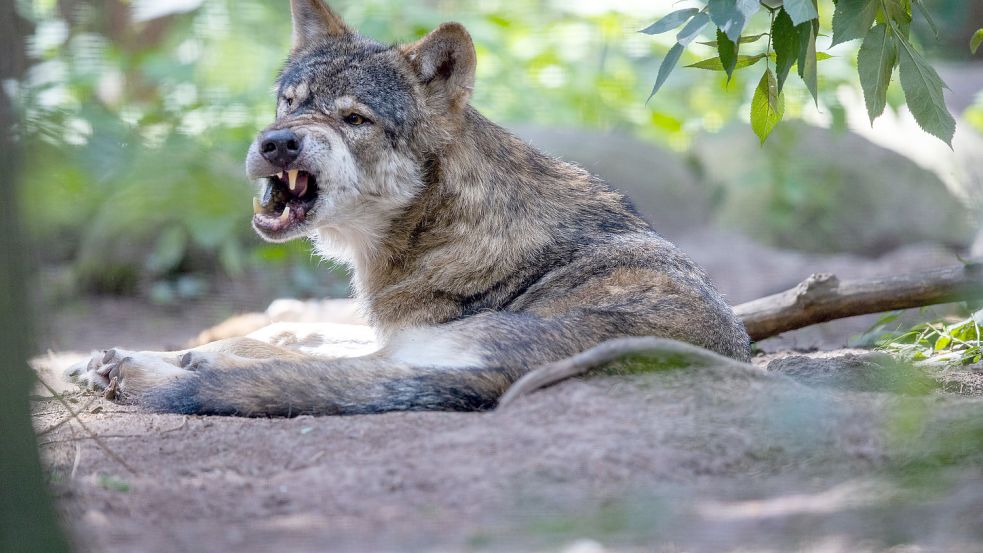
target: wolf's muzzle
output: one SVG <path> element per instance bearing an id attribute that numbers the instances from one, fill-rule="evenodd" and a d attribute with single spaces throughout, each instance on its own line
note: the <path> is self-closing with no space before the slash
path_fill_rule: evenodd
<path id="1" fill-rule="evenodd" d="M 275 166 L 286 168 L 298 158 L 301 150 L 301 139 L 292 131 L 288 129 L 278 129 L 264 133 L 260 140 L 260 151 L 264 158 Z"/>

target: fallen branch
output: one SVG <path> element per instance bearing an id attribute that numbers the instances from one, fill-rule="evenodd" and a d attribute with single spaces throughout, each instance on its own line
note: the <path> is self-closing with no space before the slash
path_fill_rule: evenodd
<path id="1" fill-rule="evenodd" d="M 983 264 L 974 261 L 963 266 L 883 278 L 845 281 L 841 282 L 833 274 L 814 274 L 793 289 L 735 306 L 735 312 L 743 321 L 752 340 L 761 340 L 788 331 L 832 320 L 866 314 L 983 298 Z"/>

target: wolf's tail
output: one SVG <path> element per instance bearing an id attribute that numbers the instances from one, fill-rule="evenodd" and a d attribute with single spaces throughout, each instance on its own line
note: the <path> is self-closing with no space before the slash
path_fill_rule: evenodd
<path id="1" fill-rule="evenodd" d="M 382 359 L 344 359 L 324 361 L 314 359 L 309 362 L 264 362 L 233 368 L 203 367 L 163 386 L 154 388 L 135 400 L 155 411 L 189 414 L 256 416 L 339 415 L 377 413 L 389 411 L 420 410 L 474 411 L 493 408 L 502 394 L 519 375 L 516 371 L 488 368 L 418 368 L 394 364 Z"/>

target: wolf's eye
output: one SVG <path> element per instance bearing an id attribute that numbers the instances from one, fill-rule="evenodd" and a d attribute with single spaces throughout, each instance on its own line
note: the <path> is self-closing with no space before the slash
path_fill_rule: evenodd
<path id="1" fill-rule="evenodd" d="M 369 122 L 367 119 L 361 115 L 356 113 L 352 113 L 345 116 L 344 119 L 345 123 L 354 126 L 359 126 Z"/>
<path id="2" fill-rule="evenodd" d="M 284 100 L 287 106 L 288 107 L 292 107 L 294 99 L 291 97 L 284 97 Z"/>

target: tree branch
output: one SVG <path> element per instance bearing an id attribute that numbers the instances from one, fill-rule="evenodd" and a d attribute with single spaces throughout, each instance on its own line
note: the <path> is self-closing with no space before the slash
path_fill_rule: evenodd
<path id="1" fill-rule="evenodd" d="M 846 281 L 840 282 L 833 274 L 814 274 L 793 289 L 738 305 L 733 309 L 743 321 L 752 340 L 761 340 L 788 331 L 827 321 L 859 315 L 945 303 L 983 298 L 983 263 L 973 262 L 962 266 L 884 278 Z"/>

